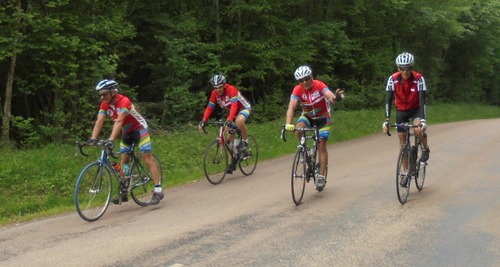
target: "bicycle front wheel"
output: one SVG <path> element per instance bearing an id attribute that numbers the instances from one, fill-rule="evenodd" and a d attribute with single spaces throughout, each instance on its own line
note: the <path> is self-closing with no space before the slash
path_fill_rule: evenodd
<path id="1" fill-rule="evenodd" d="M 141 206 L 146 206 L 150 205 L 154 192 L 155 184 L 153 177 L 149 168 L 144 160 L 139 156 L 134 163 L 132 163 L 131 175 L 130 177 L 131 181 L 130 193 L 131 191 L 131 196 L 135 203 Z M 156 155 L 152 155 L 153 161 L 155 165 L 158 170 L 159 174 L 160 185 L 162 185 L 163 173 L 162 167 L 160 161 Z"/>
<path id="2" fill-rule="evenodd" d="M 398 159 L 396 175 L 396 184 L 398 199 L 401 204 L 405 204 L 409 195 L 410 184 L 411 176 L 411 172 L 407 169 L 409 169 L 410 150 L 404 146 L 400 152 Z"/>
<path id="3" fill-rule="evenodd" d="M 421 191 L 423 188 L 425 180 L 426 175 L 426 171 L 427 163 L 422 161 L 419 159 L 418 159 L 416 165 L 417 163 L 416 170 L 416 174 L 417 176 L 415 180 L 416 186 L 419 191 Z M 419 147 L 418 155 L 422 155 L 422 147 L 421 145 L 417 146 Z"/>
<path id="4" fill-rule="evenodd" d="M 228 153 L 223 144 L 220 144 L 218 140 L 213 140 L 208 146 L 205 151 L 204 158 L 204 170 L 207 180 L 211 183 L 215 185 L 221 183 L 225 177 L 226 173 L 226 169 L 228 165 Z"/>
<path id="5" fill-rule="evenodd" d="M 304 157 L 305 153 L 299 149 L 296 153 L 295 156 L 292 167 L 291 182 L 292 199 L 296 205 L 299 205 L 301 202 L 304 194 L 307 175 L 306 159 Z"/>
<path id="6" fill-rule="evenodd" d="M 74 197 L 75 206 L 78 213 L 83 220 L 91 222 L 99 219 L 105 212 L 109 205 L 112 193 L 112 174 L 108 167 L 102 166 L 100 162 L 95 162 L 88 165 L 83 169 L 78 178 L 75 186 Z"/>
<path id="7" fill-rule="evenodd" d="M 258 145 L 256 140 L 252 135 L 248 135 L 248 146 L 246 150 L 241 152 L 242 153 L 241 157 L 243 158 L 239 161 L 239 167 L 242 173 L 247 176 L 252 174 L 255 170 L 257 165 L 258 159 Z"/>

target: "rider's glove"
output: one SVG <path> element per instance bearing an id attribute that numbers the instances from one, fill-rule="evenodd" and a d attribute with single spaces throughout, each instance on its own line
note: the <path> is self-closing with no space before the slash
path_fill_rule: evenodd
<path id="1" fill-rule="evenodd" d="M 382 127 L 384 131 L 387 131 L 389 126 L 390 126 L 390 119 L 386 118 L 385 122 L 383 123 Z"/>
<path id="2" fill-rule="evenodd" d="M 237 127 L 235 123 L 234 125 L 234 122 L 230 120 L 228 120 L 225 122 L 225 126 L 230 128 L 232 129 L 236 129 Z"/>
<path id="3" fill-rule="evenodd" d="M 337 89 L 335 92 L 335 101 L 339 102 L 345 97 L 344 95 L 344 91 L 340 89 Z"/>
<path id="4" fill-rule="evenodd" d="M 97 139 L 91 138 L 92 139 L 88 139 L 86 143 L 89 145 L 96 145 L 98 141 Z"/>
<path id="5" fill-rule="evenodd" d="M 198 129 L 200 132 L 204 130 L 205 125 L 206 121 L 202 120 L 202 122 L 201 120 L 198 126 Z"/>
<path id="6" fill-rule="evenodd" d="M 285 127 L 286 131 L 294 131 L 295 129 L 295 125 L 291 124 L 286 124 Z"/>
<path id="7" fill-rule="evenodd" d="M 115 141 L 111 140 L 107 139 L 109 140 L 104 141 L 104 146 L 105 146 L 111 149 L 111 151 L 114 147 L 114 142 Z"/>
<path id="8" fill-rule="evenodd" d="M 420 128 L 425 130 L 427 127 L 425 118 L 424 120 L 423 118 L 420 122 L 419 128 L 420 126 Z"/>

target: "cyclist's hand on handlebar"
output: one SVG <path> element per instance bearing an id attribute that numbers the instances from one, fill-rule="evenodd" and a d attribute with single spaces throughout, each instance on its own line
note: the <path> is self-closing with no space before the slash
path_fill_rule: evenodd
<path id="1" fill-rule="evenodd" d="M 424 119 L 422 119 L 420 123 L 419 128 L 423 131 L 425 131 L 427 129 L 426 120 Z"/>
<path id="2" fill-rule="evenodd" d="M 92 139 L 88 139 L 86 142 L 86 144 L 91 145 L 96 145 L 98 141 L 97 139 L 91 138 Z"/>
<path id="3" fill-rule="evenodd" d="M 199 132 L 203 132 L 204 130 L 205 125 L 206 121 L 203 120 L 199 122 L 198 128 Z"/>
<path id="4" fill-rule="evenodd" d="M 291 124 L 286 124 L 285 127 L 286 131 L 290 131 L 290 132 L 295 130 L 295 125 Z"/>
<path id="5" fill-rule="evenodd" d="M 227 127 L 231 129 L 235 129 L 237 128 L 236 124 L 232 121 L 230 120 L 226 120 L 225 125 Z"/>
<path id="6" fill-rule="evenodd" d="M 382 126 L 384 134 L 385 133 L 387 133 L 389 129 L 390 124 L 390 120 L 388 119 L 386 119 Z"/>
<path id="7" fill-rule="evenodd" d="M 345 97 L 344 92 L 344 90 L 339 88 L 340 89 L 336 89 L 335 94 L 335 101 L 339 102 Z"/>
<path id="8" fill-rule="evenodd" d="M 108 140 L 110 139 L 106 140 L 104 143 L 104 147 L 105 146 L 111 149 L 111 151 L 114 147 L 114 141 L 112 140 Z"/>

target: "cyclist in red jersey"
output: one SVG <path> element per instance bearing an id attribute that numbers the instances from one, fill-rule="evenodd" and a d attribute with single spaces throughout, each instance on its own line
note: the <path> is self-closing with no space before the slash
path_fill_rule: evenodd
<path id="1" fill-rule="evenodd" d="M 248 121 L 251 111 L 251 104 L 238 90 L 235 86 L 227 83 L 224 75 L 216 75 L 211 78 L 210 82 L 214 89 L 212 90 L 209 101 L 204 113 L 203 118 L 199 125 L 199 131 L 202 131 L 205 126 L 205 124 L 211 116 L 215 108 L 216 104 L 224 109 L 229 109 L 229 112 L 226 123 L 227 127 L 235 128 L 236 125 L 241 132 L 242 141 L 241 150 L 244 154 L 248 146 L 248 130 L 245 123 Z M 236 166 L 229 166 L 227 171 L 230 175 Z M 234 137 L 229 135 L 228 141 L 232 141 Z"/>
<path id="2" fill-rule="evenodd" d="M 295 70 L 294 77 L 300 83 L 294 87 L 289 103 L 286 115 L 286 122 L 285 127 L 287 131 L 293 131 L 298 128 L 318 126 L 320 137 L 318 151 L 319 151 L 320 175 L 316 178 L 317 183 L 316 185 L 317 189 L 322 190 L 326 184 L 325 177 L 325 173 L 328 160 L 327 141 L 330 134 L 331 119 L 330 110 L 330 103 L 341 101 L 344 96 L 344 90 L 338 89 L 333 93 L 323 81 L 313 79 L 312 70 L 307 66 L 302 66 Z M 303 109 L 302 113 L 298 120 L 296 125 L 292 124 L 295 111 L 300 102 Z M 296 133 L 297 140 L 300 140 L 301 132 Z"/>
<path id="3" fill-rule="evenodd" d="M 383 124 L 383 131 L 386 133 L 390 124 L 392 102 L 394 101 L 396 108 L 396 123 L 398 124 L 412 121 L 413 125 L 420 127 L 413 128 L 415 134 L 420 140 L 424 146 L 421 158 L 424 162 L 428 160 L 430 152 L 427 139 L 427 134 L 424 134 L 427 128 L 426 121 L 426 86 L 424 77 L 419 73 L 413 70 L 414 58 L 410 53 L 404 52 L 396 57 L 396 64 L 398 67 L 398 71 L 389 77 L 386 88 L 387 95 L 385 109 L 385 121 Z M 401 148 L 404 145 L 406 136 L 404 129 L 397 128 Z M 403 178 L 402 184 L 406 184 Z"/>
<path id="4" fill-rule="evenodd" d="M 159 171 L 152 156 L 152 150 L 151 141 L 146 121 L 136 109 L 128 97 L 118 93 L 118 83 L 113 80 L 104 79 L 97 84 L 96 89 L 101 99 L 100 107 L 91 138 L 89 142 L 96 142 L 107 116 L 111 118 L 114 122 L 112 131 L 107 141 L 112 144 L 121 132 L 120 152 L 122 158 L 121 163 L 125 170 L 130 160 L 130 155 L 127 153 L 131 151 L 131 146 L 133 142 L 138 144 L 142 157 L 149 168 L 153 177 L 155 184 L 155 190 L 151 204 L 158 204 L 164 196 L 160 182 L 159 175 Z M 126 195 L 122 197 L 122 202 L 127 202 L 128 198 Z M 117 204 L 120 202 L 117 197 L 112 203 Z"/>

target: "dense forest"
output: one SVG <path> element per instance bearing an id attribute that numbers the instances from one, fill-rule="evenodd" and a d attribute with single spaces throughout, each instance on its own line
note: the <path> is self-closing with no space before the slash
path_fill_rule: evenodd
<path id="1" fill-rule="evenodd" d="M 396 70 L 394 59 L 400 52 L 407 51 L 416 57 L 415 69 L 426 77 L 430 102 L 471 102 L 500 105 L 499 75 L 500 67 L 500 1 L 495 0 L 245 0 L 27 0 L 3 0 L 0 7 L 0 76 L 1 146 L 34 147 L 51 142 L 71 141 L 89 137 L 97 112 L 98 100 L 94 87 L 101 78 L 112 78 L 120 82 L 121 92 L 131 97 L 156 128 L 170 130 L 196 123 L 201 118 L 210 88 L 208 79 L 215 74 L 222 73 L 254 104 L 253 120 L 257 122 L 283 118 L 291 90 L 295 84 L 292 73 L 300 65 L 309 65 L 313 70 L 315 77 L 324 81 L 332 88 L 344 87 L 348 98 L 335 108 L 350 110 L 380 108 L 382 121 L 385 83 L 390 74 Z"/>

